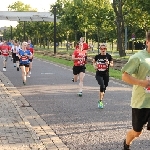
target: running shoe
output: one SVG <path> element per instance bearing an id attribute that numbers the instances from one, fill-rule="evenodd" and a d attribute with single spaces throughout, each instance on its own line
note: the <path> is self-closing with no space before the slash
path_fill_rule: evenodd
<path id="1" fill-rule="evenodd" d="M 98 108 L 103 109 L 104 105 L 103 107 L 103 102 L 102 101 L 98 101 Z"/>
<path id="2" fill-rule="evenodd" d="M 72 82 L 74 82 L 74 78 L 72 78 Z"/>
<path id="3" fill-rule="evenodd" d="M 3 68 L 3 71 L 6 71 L 6 68 Z"/>
<path id="4" fill-rule="evenodd" d="M 100 101 L 98 101 L 98 108 L 100 108 Z"/>
<path id="5" fill-rule="evenodd" d="M 29 73 L 27 76 L 28 77 L 30 77 Z"/>
<path id="6" fill-rule="evenodd" d="M 26 83 L 27 82 L 23 81 L 23 84 L 26 85 Z"/>
<path id="7" fill-rule="evenodd" d="M 19 71 L 19 68 L 17 66 L 17 71 Z"/>
<path id="8" fill-rule="evenodd" d="M 82 92 L 79 92 L 78 95 L 80 97 L 82 97 Z"/>
<path id="9" fill-rule="evenodd" d="M 122 150 L 130 150 L 129 147 L 130 146 L 126 144 L 126 140 L 124 140 L 124 149 Z"/>

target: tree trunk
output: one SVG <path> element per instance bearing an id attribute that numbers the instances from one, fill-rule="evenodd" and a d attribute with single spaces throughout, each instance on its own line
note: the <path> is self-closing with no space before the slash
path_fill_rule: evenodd
<path id="1" fill-rule="evenodd" d="M 98 40 L 97 48 L 98 52 L 97 50 L 98 54 L 101 53 L 99 51 L 100 39 L 100 30 L 98 26 L 97 35 L 97 42 Z"/>
<path id="2" fill-rule="evenodd" d="M 112 41 L 112 53 L 113 51 L 113 39 Z"/>
<path id="3" fill-rule="evenodd" d="M 125 46 L 124 42 L 125 44 L 124 37 L 124 21 L 123 17 L 122 8 L 123 5 L 122 0 L 121 0 L 118 2 L 115 0 L 113 2 L 113 6 L 116 16 L 117 33 L 117 49 L 119 52 L 120 57 L 126 56 L 125 50 Z"/>

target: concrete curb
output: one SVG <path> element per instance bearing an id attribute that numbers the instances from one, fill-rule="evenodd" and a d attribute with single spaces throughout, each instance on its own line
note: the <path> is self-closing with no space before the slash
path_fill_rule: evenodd
<path id="1" fill-rule="evenodd" d="M 25 99 L 20 93 L 17 89 L 17 88 L 13 86 L 13 85 L 7 77 L 1 72 L 0 73 L 1 79 L 3 86 L 3 87 L 7 94 L 9 94 L 11 98 L 11 101 L 16 108 L 19 114 L 23 120 L 25 124 L 31 133 L 34 140 L 37 145 L 40 146 L 40 150 L 46 150 L 44 149 L 51 150 L 69 150 L 69 149 L 54 132 L 46 123 L 37 113 L 29 104 Z M 34 148 L 34 144 L 29 146 L 32 148 L 30 149 Z"/>

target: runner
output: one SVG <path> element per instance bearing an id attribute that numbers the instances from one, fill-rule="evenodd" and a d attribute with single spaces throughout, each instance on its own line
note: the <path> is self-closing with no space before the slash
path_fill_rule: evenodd
<path id="1" fill-rule="evenodd" d="M 82 94 L 83 84 L 83 80 L 85 75 L 85 71 L 86 67 L 85 68 L 86 58 L 86 51 L 81 50 L 83 49 L 83 44 L 84 43 L 80 42 L 76 45 L 78 45 L 77 48 L 78 49 L 75 49 L 72 55 L 72 60 L 74 61 L 73 72 L 74 75 L 73 82 L 77 82 L 78 76 L 79 78 L 79 92 L 78 94 L 81 98 Z"/>
<path id="2" fill-rule="evenodd" d="M 17 71 L 19 71 L 19 58 L 18 55 L 19 57 L 19 52 L 21 48 L 20 43 L 18 41 L 16 44 L 16 61 Z"/>
<path id="3" fill-rule="evenodd" d="M 29 67 L 29 74 L 28 73 L 27 77 L 30 77 L 30 75 L 28 75 L 31 74 L 32 64 L 33 60 L 34 50 L 31 46 L 30 48 L 30 43 L 28 43 L 27 49 L 30 50 L 31 54 L 32 52 L 32 58 L 28 60 L 30 61 Z"/>
<path id="4" fill-rule="evenodd" d="M 16 66 L 16 47 L 17 43 L 18 42 L 14 41 L 11 47 L 12 55 L 13 60 L 12 58 L 14 66 L 15 68 Z"/>
<path id="5" fill-rule="evenodd" d="M 5 40 L 2 45 L 0 47 L 1 54 L 3 59 L 3 71 L 6 71 L 6 66 L 9 55 L 11 51 L 11 47 L 7 45 L 7 43 Z"/>
<path id="6" fill-rule="evenodd" d="M 108 87 L 109 77 L 109 69 L 110 65 L 111 67 L 113 66 L 113 62 L 112 57 L 110 54 L 106 53 L 106 51 L 107 49 L 105 44 L 101 44 L 103 45 L 100 45 L 100 54 L 96 55 L 94 59 L 93 60 L 93 65 L 96 71 L 96 75 L 95 77 L 97 81 L 100 86 L 99 99 L 98 104 L 98 108 L 102 108 L 104 107 L 103 104 L 103 100 L 106 89 L 107 85 Z"/>
<path id="7" fill-rule="evenodd" d="M 33 48 L 34 48 L 34 46 L 31 42 L 31 40 L 28 40 L 28 44 L 30 44 L 30 47 Z"/>
<path id="8" fill-rule="evenodd" d="M 80 39 L 80 43 L 82 44 L 82 48 L 81 48 L 83 52 L 84 50 L 85 55 L 86 53 L 85 59 L 85 63 L 86 65 L 87 57 L 88 44 L 84 42 L 84 37 L 81 37 Z M 75 46 L 75 49 L 79 49 L 79 42 L 77 42 Z M 73 83 L 74 81 L 74 76 L 72 79 Z"/>
<path id="9" fill-rule="evenodd" d="M 133 85 L 131 101 L 132 117 L 132 127 L 131 129 L 127 131 L 124 142 L 123 147 L 125 148 L 122 150 L 130 150 L 130 146 L 135 139 L 139 137 L 142 133 L 144 127 L 146 127 L 149 132 L 150 130 L 150 32 L 148 32 L 146 38 L 146 49 L 143 50 L 138 52 L 131 56 L 127 63 L 124 66 L 121 71 L 122 71 L 122 80 L 127 83 L 131 85 Z M 150 140 L 145 137 L 145 140 Z M 143 149 L 142 147 L 142 143 L 141 145 L 141 149 Z"/>
<path id="10" fill-rule="evenodd" d="M 19 55 L 18 56 L 20 60 L 20 67 L 22 71 L 22 74 L 23 84 L 26 85 L 26 77 L 29 71 L 29 63 L 31 62 L 28 60 L 32 58 L 32 53 L 28 50 L 27 49 L 27 42 L 23 42 L 22 45 L 22 49 L 19 50 Z"/>

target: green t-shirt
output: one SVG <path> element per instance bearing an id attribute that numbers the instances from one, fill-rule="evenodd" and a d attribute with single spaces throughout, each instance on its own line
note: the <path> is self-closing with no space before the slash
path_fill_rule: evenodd
<path id="1" fill-rule="evenodd" d="M 121 71 L 123 72 L 127 72 L 128 74 L 132 75 L 136 78 L 142 80 L 149 79 L 150 81 L 150 52 L 149 54 L 146 50 L 142 50 L 131 56 L 128 61 L 122 69 Z M 132 95 L 131 102 L 131 107 L 134 108 L 150 108 L 150 89 L 146 89 L 142 87 L 137 85 L 133 85 Z"/>

